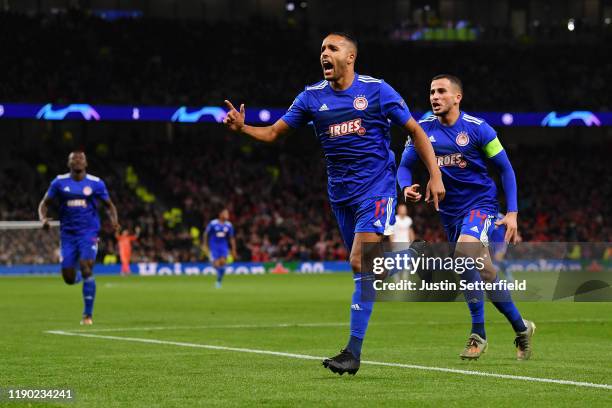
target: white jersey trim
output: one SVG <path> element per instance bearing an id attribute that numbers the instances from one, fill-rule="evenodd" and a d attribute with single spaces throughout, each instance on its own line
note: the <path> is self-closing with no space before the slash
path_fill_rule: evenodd
<path id="1" fill-rule="evenodd" d="M 438 119 L 437 118 L 435 115 L 431 115 L 426 118 L 422 119 L 418 121 L 419 123 L 430 122 Z"/>
<path id="2" fill-rule="evenodd" d="M 359 75 L 357 80 L 365 83 L 381 83 L 382 81 L 382 80 L 365 75 Z"/>
<path id="3" fill-rule="evenodd" d="M 483 120 L 482 120 L 466 114 L 463 115 L 463 120 L 480 125 L 481 123 L 482 125 Z"/>
<path id="4" fill-rule="evenodd" d="M 319 90 L 323 89 L 327 86 L 328 82 L 327 81 L 323 81 L 315 85 L 309 86 L 306 87 L 306 90 Z"/>

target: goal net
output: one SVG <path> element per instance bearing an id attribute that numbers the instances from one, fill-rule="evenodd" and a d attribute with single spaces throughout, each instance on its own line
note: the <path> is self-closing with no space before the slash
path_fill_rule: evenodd
<path id="1" fill-rule="evenodd" d="M 51 221 L 49 230 L 42 230 L 42 223 L 38 221 L 0 221 L 0 265 L 4 266 L 23 265 L 46 264 L 58 263 L 60 254 L 59 221 Z"/>

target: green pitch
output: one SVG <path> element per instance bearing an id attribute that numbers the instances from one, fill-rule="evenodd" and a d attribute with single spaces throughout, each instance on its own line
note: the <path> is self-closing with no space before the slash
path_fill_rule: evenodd
<path id="1" fill-rule="evenodd" d="M 227 276 L 222 290 L 214 290 L 213 277 L 99 277 L 93 327 L 78 326 L 82 307 L 81 287 L 66 287 L 60 277 L 0 278 L 0 313 L 2 325 L 0 348 L 0 390 L 10 387 L 33 388 L 73 388 L 77 407 L 312 406 L 470 406 L 612 406 L 612 389 L 536 381 L 532 378 L 612 385 L 612 303 L 525 303 L 518 305 L 524 316 L 537 322 L 533 360 L 526 362 L 515 362 L 512 329 L 489 303 L 487 307 L 489 350 L 478 362 L 461 361 L 458 356 L 469 333 L 469 313 L 463 303 L 376 303 L 361 359 L 401 365 L 395 367 L 364 363 L 356 377 L 334 375 L 321 367 L 320 361 L 306 356 L 332 356 L 347 342 L 351 283 L 350 274 Z M 419 369 L 414 365 L 531 377 L 521 380 Z M 46 333 L 51 330 L 104 337 L 86 337 Z M 8 403 L 4 394 L 0 405 L 27 406 L 28 402 Z M 254 351 L 294 353 L 300 356 L 284 356 Z"/>

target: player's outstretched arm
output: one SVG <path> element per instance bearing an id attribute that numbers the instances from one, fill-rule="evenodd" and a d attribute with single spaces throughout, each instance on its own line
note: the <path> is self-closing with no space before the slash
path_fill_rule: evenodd
<path id="1" fill-rule="evenodd" d="M 49 223 L 50 219 L 47 216 L 48 211 L 48 207 L 51 201 L 51 200 L 48 196 L 48 194 L 45 194 L 45 195 L 39 204 L 38 209 L 38 213 L 39 219 L 42 223 L 43 230 L 44 229 L 48 229 L 49 227 Z"/>
<path id="2" fill-rule="evenodd" d="M 288 132 L 291 128 L 281 119 L 277 120 L 273 125 L 260 127 L 245 125 L 245 109 L 244 104 L 240 104 L 240 111 L 236 110 L 229 100 L 224 100 L 225 103 L 229 110 L 227 115 L 223 122 L 229 129 L 237 133 L 243 133 L 258 140 L 266 142 L 274 142 L 279 136 Z"/>
<path id="3" fill-rule="evenodd" d="M 445 193 L 445 189 L 442 181 L 442 177 L 436 159 L 434 150 L 425 132 L 414 118 L 411 117 L 406 123 L 405 127 L 411 135 L 415 149 L 427 168 L 430 176 L 426 191 L 425 200 L 428 202 L 433 202 L 435 209 L 439 210 L 438 202 L 444 199 Z"/>
<path id="4" fill-rule="evenodd" d="M 112 226 L 116 233 L 119 234 L 120 232 L 120 226 L 118 220 L 118 215 L 116 207 L 113 202 L 109 199 L 105 200 L 102 200 L 102 201 L 106 207 Z"/>

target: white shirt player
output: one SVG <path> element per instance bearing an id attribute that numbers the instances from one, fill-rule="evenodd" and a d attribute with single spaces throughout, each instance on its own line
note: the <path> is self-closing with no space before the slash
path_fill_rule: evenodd
<path id="1" fill-rule="evenodd" d="M 392 237 L 392 242 L 400 242 L 411 243 L 411 236 L 410 231 L 412 227 L 413 223 L 412 218 L 406 215 L 397 215 L 396 218 L 394 228 L 394 233 Z"/>

